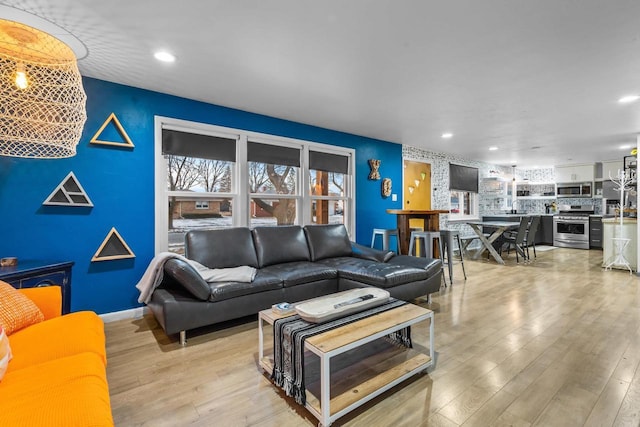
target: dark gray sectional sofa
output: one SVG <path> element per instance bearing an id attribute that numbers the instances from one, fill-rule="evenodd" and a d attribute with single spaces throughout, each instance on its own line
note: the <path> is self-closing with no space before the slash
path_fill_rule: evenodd
<path id="1" fill-rule="evenodd" d="M 180 343 L 185 344 L 187 330 L 253 314 L 280 302 L 296 302 L 349 289 L 370 286 L 386 289 L 393 297 L 407 301 L 439 291 L 442 271 L 440 260 L 411 257 L 373 249 L 350 242 L 344 225 L 327 225 L 291 226 L 223 229 L 219 230 L 195 230 L 188 232 L 185 238 L 186 257 L 210 268 L 226 268 L 249 265 L 258 269 L 253 282 L 205 282 L 191 265 L 179 259 L 170 259 L 164 265 L 164 279 L 154 292 L 148 306 L 167 335 L 180 333 Z"/>

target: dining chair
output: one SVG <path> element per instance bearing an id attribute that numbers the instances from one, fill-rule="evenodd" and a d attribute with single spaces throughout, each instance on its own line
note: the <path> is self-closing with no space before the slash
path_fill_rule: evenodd
<path id="1" fill-rule="evenodd" d="M 528 258 L 525 248 L 526 242 L 526 236 L 529 223 L 529 217 L 523 216 L 520 221 L 517 233 L 512 233 L 508 235 L 503 235 L 503 240 L 508 246 L 508 251 L 512 247 L 514 247 L 516 254 L 516 260 L 519 264 L 519 254 L 522 254 L 525 262 Z"/>
<path id="2" fill-rule="evenodd" d="M 530 259 L 529 251 L 529 247 L 533 247 L 534 258 L 538 258 L 537 257 L 535 246 L 535 240 L 536 234 L 542 217 L 538 216 L 533 216 L 528 226 L 525 239 L 525 244 L 526 248 L 527 258 Z"/>

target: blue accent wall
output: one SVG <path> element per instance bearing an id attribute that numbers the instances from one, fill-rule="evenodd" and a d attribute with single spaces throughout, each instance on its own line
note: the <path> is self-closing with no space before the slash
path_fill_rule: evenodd
<path id="1" fill-rule="evenodd" d="M 388 208 L 401 209 L 402 153 L 401 145 L 260 115 L 89 78 L 83 78 L 87 98 L 87 121 L 75 158 L 46 160 L 0 157 L 0 228 L 0 257 L 15 256 L 22 260 L 31 259 L 63 261 L 74 261 L 71 311 L 92 310 L 101 314 L 138 307 L 136 285 L 154 254 L 154 116 L 158 115 L 353 148 L 356 152 L 356 241 L 368 245 L 373 227 L 395 227 L 395 217 L 384 212 Z M 74 173 L 95 207 L 42 206 L 42 204 L 70 171 Z M 135 145 L 134 149 L 92 144 L 88 142 L 113 111 Z M 137 257 L 131 259 L 91 262 L 93 256 L 112 227 L 116 228 Z M 381 181 L 368 181 L 370 158 L 381 159 L 380 175 L 392 179 L 399 200 L 395 203 L 381 197 Z"/>

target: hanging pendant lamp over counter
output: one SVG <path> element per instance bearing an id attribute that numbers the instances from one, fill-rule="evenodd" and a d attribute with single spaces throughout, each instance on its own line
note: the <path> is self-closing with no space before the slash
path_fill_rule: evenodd
<path id="1" fill-rule="evenodd" d="M 86 95 L 84 91 L 75 53 L 68 45 L 47 33 L 33 27 L 14 21 L 0 20 L 0 155 L 13 157 L 50 159 L 71 157 L 76 154 L 76 146 L 79 142 L 86 119 Z"/>

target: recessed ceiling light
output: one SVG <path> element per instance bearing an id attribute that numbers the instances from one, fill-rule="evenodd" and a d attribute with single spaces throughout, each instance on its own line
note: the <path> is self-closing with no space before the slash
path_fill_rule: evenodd
<path id="1" fill-rule="evenodd" d="M 490 151 L 494 151 L 498 150 L 498 147 L 496 146 L 492 146 L 488 148 Z"/>
<path id="2" fill-rule="evenodd" d="M 164 62 L 174 62 L 176 59 L 174 55 L 166 51 L 158 51 L 154 53 L 154 57 L 158 60 Z"/>
<path id="3" fill-rule="evenodd" d="M 447 139 L 452 138 L 453 134 L 448 132 L 447 133 L 443 133 L 441 136 L 442 138 Z"/>
<path id="4" fill-rule="evenodd" d="M 637 101 L 639 98 L 640 100 L 640 95 L 630 95 L 622 97 L 617 101 L 620 103 L 629 103 Z"/>
<path id="5" fill-rule="evenodd" d="M 628 149 L 632 147 L 630 144 L 624 144 L 626 145 L 622 145 L 618 148 L 621 150 L 625 150 Z"/>

